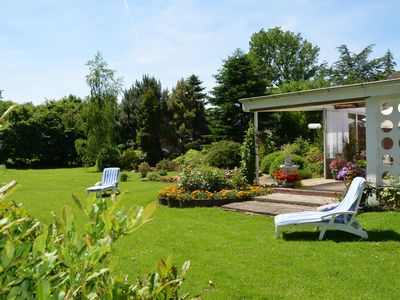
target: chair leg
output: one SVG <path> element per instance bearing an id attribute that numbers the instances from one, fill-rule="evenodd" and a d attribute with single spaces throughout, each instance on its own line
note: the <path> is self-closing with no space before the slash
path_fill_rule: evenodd
<path id="1" fill-rule="evenodd" d="M 322 240 L 327 229 L 327 226 L 322 226 L 320 227 L 321 229 L 319 237 L 319 240 Z"/>
<path id="2" fill-rule="evenodd" d="M 279 226 L 276 226 L 275 229 L 276 235 L 276 239 L 279 239 Z"/>

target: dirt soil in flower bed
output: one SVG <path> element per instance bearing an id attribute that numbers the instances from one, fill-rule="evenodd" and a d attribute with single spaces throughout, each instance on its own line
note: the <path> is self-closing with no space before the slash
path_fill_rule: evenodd
<path id="1" fill-rule="evenodd" d="M 234 202 L 241 202 L 250 200 L 250 197 L 249 199 L 243 198 L 237 199 L 239 198 L 229 199 L 223 199 L 219 200 L 209 199 L 181 201 L 180 200 L 163 198 L 164 197 L 159 197 L 158 200 L 159 204 L 164 205 L 169 207 L 178 208 L 200 207 L 211 207 L 220 206 Z"/>

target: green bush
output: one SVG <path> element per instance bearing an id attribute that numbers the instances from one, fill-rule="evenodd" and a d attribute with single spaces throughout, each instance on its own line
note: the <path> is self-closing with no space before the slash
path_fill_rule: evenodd
<path id="1" fill-rule="evenodd" d="M 269 173 L 270 167 L 273 162 L 279 155 L 279 157 L 284 153 L 280 151 L 276 151 L 276 152 L 271 153 L 261 159 L 260 167 L 260 171 L 265 174 L 272 174 L 274 172 L 270 173 Z M 284 162 L 280 163 L 283 164 L 283 163 Z"/>
<path id="2" fill-rule="evenodd" d="M 311 176 L 307 178 L 314 178 L 323 176 L 324 170 L 323 171 L 324 165 L 324 158 L 323 153 L 318 147 L 312 146 L 308 148 L 308 152 L 305 157 L 305 164 L 304 169 Z"/>
<path id="3" fill-rule="evenodd" d="M 366 160 L 359 160 L 358 159 L 357 164 L 360 168 L 366 169 L 367 167 L 367 165 Z"/>
<path id="4" fill-rule="evenodd" d="M 150 181 L 160 181 L 160 175 L 155 172 L 151 172 L 147 174 L 147 180 Z"/>
<path id="5" fill-rule="evenodd" d="M 129 176 L 128 174 L 124 173 L 123 172 L 120 176 L 121 183 L 122 182 L 126 182 L 128 180 Z"/>
<path id="6" fill-rule="evenodd" d="M 271 164 L 269 170 L 269 174 L 271 174 L 282 165 L 284 164 L 286 154 L 282 153 L 280 155 L 275 158 L 275 159 Z M 305 165 L 305 161 L 301 156 L 294 154 L 291 155 L 292 161 L 292 163 L 299 166 L 299 169 L 303 169 L 304 165 Z"/>
<path id="7" fill-rule="evenodd" d="M 184 169 L 180 176 L 180 181 L 179 185 L 184 191 L 191 192 L 195 190 L 210 191 L 210 192 L 219 191 L 223 188 L 230 187 L 230 184 L 226 175 L 223 171 L 217 168 L 213 167 L 204 166 L 197 168 L 188 168 Z"/>
<path id="8" fill-rule="evenodd" d="M 307 155 L 311 146 L 309 141 L 304 139 L 300 137 L 301 138 L 297 138 L 294 142 L 290 144 L 286 144 L 281 147 L 281 152 L 295 154 L 304 157 Z"/>
<path id="9" fill-rule="evenodd" d="M 156 171 L 164 170 L 168 172 L 177 171 L 179 168 L 178 164 L 176 161 L 172 161 L 167 159 L 164 159 L 160 161 L 156 164 Z"/>
<path id="10" fill-rule="evenodd" d="M 241 156 L 241 144 L 231 141 L 220 141 L 212 143 L 210 147 L 207 152 L 206 158 L 209 165 L 219 168 L 232 169 L 240 166 Z"/>
<path id="11" fill-rule="evenodd" d="M 132 170 L 137 168 L 139 164 L 143 160 L 145 156 L 142 151 L 138 150 L 134 150 L 133 148 L 129 148 L 122 152 L 120 160 L 121 168 L 124 170 Z"/>
<path id="12" fill-rule="evenodd" d="M 119 150 L 113 147 L 109 146 L 102 149 L 101 150 L 98 156 L 97 163 L 97 170 L 102 172 L 104 168 L 111 167 L 116 167 L 120 166 L 120 155 Z"/>
<path id="13" fill-rule="evenodd" d="M 198 167 L 207 165 L 206 161 L 206 157 L 204 153 L 201 151 L 191 149 L 186 152 L 186 153 L 181 155 L 173 160 L 181 169 L 189 167 Z"/>
<path id="14" fill-rule="evenodd" d="M 168 171 L 163 169 L 161 169 L 157 171 L 157 174 L 161 176 L 167 176 L 168 175 Z"/>
<path id="15" fill-rule="evenodd" d="M 241 147 L 241 156 L 240 169 L 241 173 L 245 179 L 248 184 L 252 184 L 255 178 L 255 148 L 254 131 L 254 127 L 253 122 L 249 122 L 249 127 L 246 133 L 245 139 Z"/>
<path id="16" fill-rule="evenodd" d="M 152 170 L 151 169 L 150 165 L 146 162 L 143 162 L 139 164 L 138 169 L 139 172 L 141 177 L 144 178 L 146 177 L 148 172 Z"/>

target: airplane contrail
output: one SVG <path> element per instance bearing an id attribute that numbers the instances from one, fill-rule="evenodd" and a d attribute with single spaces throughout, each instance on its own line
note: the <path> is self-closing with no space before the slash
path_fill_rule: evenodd
<path id="1" fill-rule="evenodd" d="M 124 4 L 125 7 L 128 15 L 131 27 L 132 30 L 134 35 L 134 41 L 136 48 L 137 46 L 137 32 L 135 24 L 133 20 L 133 18 L 130 9 L 128 5 L 127 0 L 123 0 Z"/>

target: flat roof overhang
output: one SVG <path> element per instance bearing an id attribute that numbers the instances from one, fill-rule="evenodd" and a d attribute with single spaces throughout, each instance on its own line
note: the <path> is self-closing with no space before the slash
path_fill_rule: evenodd
<path id="1" fill-rule="evenodd" d="M 309 90 L 287 93 L 249 98 L 244 98 L 239 100 L 242 104 L 243 111 L 248 112 L 262 112 L 285 111 L 297 111 L 320 110 L 326 107 L 338 104 L 365 102 L 368 98 L 382 96 L 388 96 L 396 94 L 400 94 L 400 79 L 387 80 L 340 86 L 331 87 Z"/>

